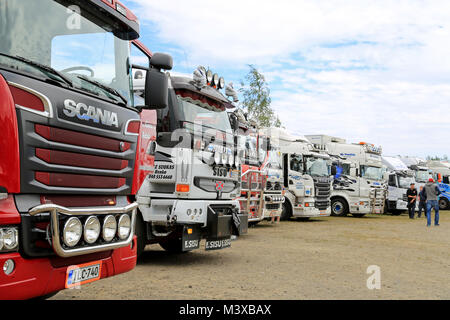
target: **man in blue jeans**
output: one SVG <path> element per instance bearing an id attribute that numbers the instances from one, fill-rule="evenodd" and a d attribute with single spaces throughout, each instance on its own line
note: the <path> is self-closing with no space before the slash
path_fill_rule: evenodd
<path id="1" fill-rule="evenodd" d="M 437 185 L 432 178 L 430 178 L 428 183 L 425 185 L 424 189 L 426 194 L 427 204 L 427 227 L 431 226 L 431 209 L 434 208 L 435 212 L 435 226 L 439 226 L 439 212 L 438 197 L 440 193 L 440 191 Z"/>

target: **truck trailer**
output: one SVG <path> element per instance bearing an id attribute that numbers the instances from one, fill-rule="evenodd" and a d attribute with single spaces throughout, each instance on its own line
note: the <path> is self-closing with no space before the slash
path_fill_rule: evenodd
<path id="1" fill-rule="evenodd" d="M 143 171 L 140 177 L 142 183 L 137 191 L 136 200 L 139 205 L 136 232 L 138 239 L 138 255 L 142 252 L 146 244 L 158 243 L 166 250 L 172 252 L 185 252 L 199 249 L 201 240 L 206 239 L 205 250 L 214 250 L 231 247 L 231 236 L 238 236 L 247 232 L 248 224 L 248 215 L 240 213 L 238 200 L 240 189 L 240 163 L 237 159 L 237 149 L 235 145 L 235 136 L 226 110 L 235 106 L 219 91 L 225 87 L 224 79 L 200 66 L 194 72 L 193 77 L 175 76 L 166 73 L 168 80 L 168 104 L 160 110 L 143 112 L 141 116 L 140 148 L 137 160 Z M 160 59 L 160 55 L 153 55 L 141 42 L 133 42 L 133 46 L 149 59 L 147 63 L 139 65 L 133 64 L 133 68 L 146 74 L 147 82 L 154 61 Z M 147 97 L 149 88 L 141 89 L 135 85 L 136 95 Z"/>
<path id="2" fill-rule="evenodd" d="M 427 166 L 430 170 L 432 174 L 433 179 L 438 183 L 441 193 L 439 196 L 439 206 L 441 210 L 445 210 L 450 209 L 450 165 L 448 162 L 438 161 L 434 160 L 434 161 L 431 160 L 427 162 Z"/>
<path id="3" fill-rule="evenodd" d="M 5 0 L 0 2 L 0 115 L 3 131 L 0 146 L 3 151 L 0 161 L 0 293 L 0 299 L 23 299 L 49 295 L 65 288 L 69 288 L 131 270 L 136 264 L 136 241 L 134 229 L 138 205 L 132 198 L 138 141 L 139 110 L 134 107 L 131 78 L 129 41 L 139 37 L 139 25 L 137 17 L 117 0 Z"/>
<path id="4" fill-rule="evenodd" d="M 367 214 L 372 213 L 382 213 L 384 209 L 384 203 L 386 195 L 386 188 L 383 182 L 383 176 L 381 156 L 382 149 L 371 144 L 363 142 L 356 144 L 347 143 L 345 139 L 324 135 L 308 135 L 307 137 L 316 148 L 321 149 L 328 153 L 338 163 L 339 174 L 335 172 L 331 197 L 331 214 L 335 216 L 343 216 L 350 214 L 356 217 L 362 217 Z"/>

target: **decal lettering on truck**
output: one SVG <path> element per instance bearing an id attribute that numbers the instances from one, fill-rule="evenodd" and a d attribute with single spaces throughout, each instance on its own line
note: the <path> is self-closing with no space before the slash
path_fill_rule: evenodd
<path id="1" fill-rule="evenodd" d="M 63 113 L 68 117 L 72 118 L 77 117 L 78 119 L 87 121 L 91 120 L 95 123 L 100 124 L 100 123 L 107 126 L 115 126 L 117 129 L 119 126 L 118 121 L 118 117 L 117 113 L 102 109 L 98 107 L 88 106 L 83 103 L 77 103 L 74 101 L 67 98 L 64 102 L 64 108 Z"/>

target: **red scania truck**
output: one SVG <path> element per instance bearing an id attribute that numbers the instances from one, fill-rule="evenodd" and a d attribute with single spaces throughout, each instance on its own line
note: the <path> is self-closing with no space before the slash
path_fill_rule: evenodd
<path id="1" fill-rule="evenodd" d="M 137 203 L 132 200 L 132 188 L 137 189 L 135 175 L 140 115 L 133 102 L 130 56 L 130 41 L 139 37 L 139 23 L 137 18 L 117 0 L 2 0 L 0 4 L 0 122 L 3 128 L 0 143 L 0 299 L 23 299 L 49 295 L 65 288 L 69 288 L 131 270 L 136 265 L 136 240 L 134 233 Z M 154 88 L 163 87 L 168 80 L 157 69 Z M 167 92 L 161 91 L 163 97 L 155 97 L 148 105 L 163 103 Z"/>

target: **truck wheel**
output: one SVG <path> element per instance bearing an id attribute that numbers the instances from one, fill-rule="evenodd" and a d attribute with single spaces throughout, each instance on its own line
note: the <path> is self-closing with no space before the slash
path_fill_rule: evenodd
<path id="1" fill-rule="evenodd" d="M 289 220 L 292 216 L 291 208 L 290 207 L 286 200 L 282 205 L 282 212 L 280 218 L 281 221 L 285 221 Z"/>
<path id="2" fill-rule="evenodd" d="M 449 206 L 449 200 L 445 198 L 441 198 L 439 201 L 439 206 L 440 210 L 446 210 Z"/>
<path id="3" fill-rule="evenodd" d="M 169 238 L 171 239 L 164 240 L 164 241 L 159 243 L 162 248 L 166 251 L 172 253 L 180 254 L 181 253 L 186 253 L 182 251 L 182 239 L 180 238 Z"/>
<path id="4" fill-rule="evenodd" d="M 147 239 L 146 232 L 146 226 L 141 214 L 138 212 L 136 217 L 135 234 L 137 238 L 137 257 L 139 258 L 144 251 L 145 249 Z"/>
<path id="5" fill-rule="evenodd" d="M 336 198 L 332 200 L 331 205 L 331 215 L 334 216 L 346 216 L 348 212 L 348 206 L 346 202 L 346 201 L 341 198 Z"/>

